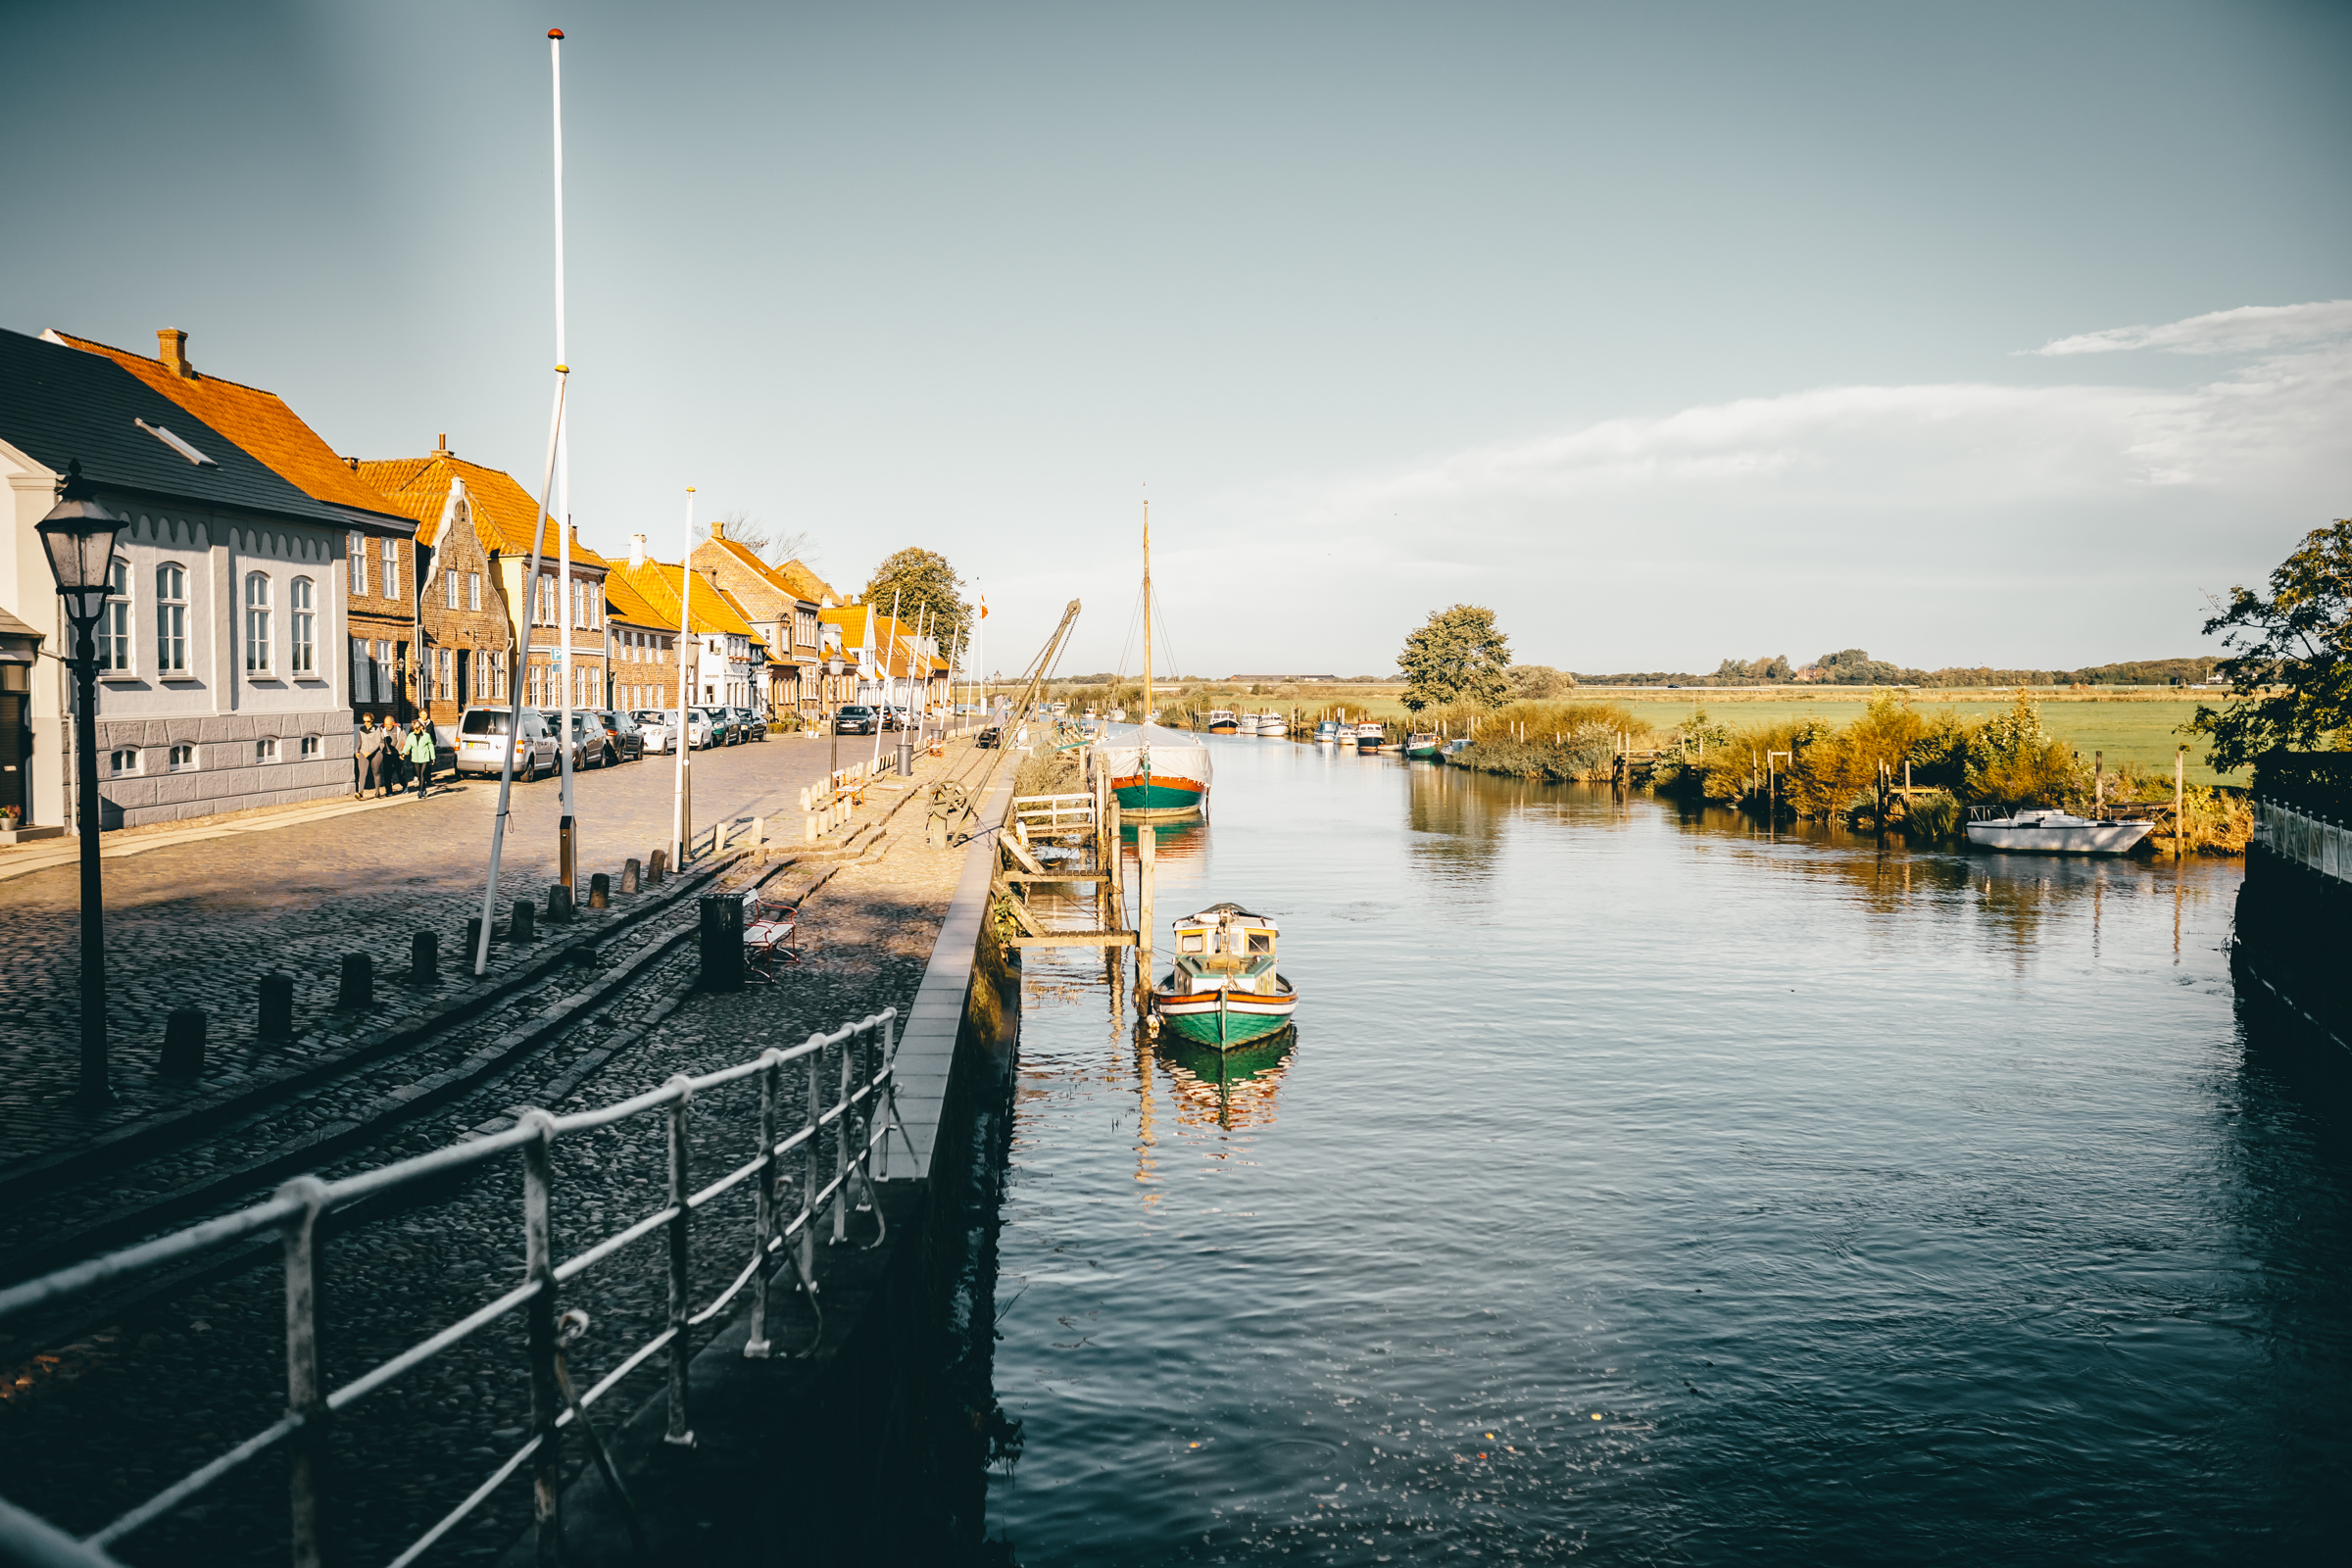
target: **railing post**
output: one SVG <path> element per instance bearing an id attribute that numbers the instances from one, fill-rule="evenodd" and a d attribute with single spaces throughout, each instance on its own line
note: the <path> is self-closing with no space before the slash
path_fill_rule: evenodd
<path id="1" fill-rule="evenodd" d="M 564 1405 L 556 1379 L 556 1358 L 560 1350 L 556 1318 L 552 1217 L 552 1142 L 556 1128 L 552 1114 L 535 1106 L 524 1113 L 518 1124 L 534 1135 L 521 1146 L 524 1177 L 523 1209 L 526 1276 L 538 1289 L 525 1307 L 532 1431 L 540 1446 L 533 1457 L 532 1480 L 536 1560 L 544 1568 L 552 1568 L 563 1560 L 560 1432 L 557 1423 Z"/>
<path id="2" fill-rule="evenodd" d="M 888 1180 L 888 1131 L 896 1119 L 894 1075 L 885 1087 L 878 1089 L 875 1098 L 882 1132 L 876 1173 L 879 1179 Z M 889 1073 L 895 1064 L 895 1008 L 884 1010 L 881 1028 L 881 1061 L 880 1072 Z"/>
<path id="3" fill-rule="evenodd" d="M 675 1211 L 669 1226 L 668 1323 L 673 1336 L 667 1349 L 668 1385 L 666 1443 L 691 1447 L 695 1439 L 688 1423 L 688 1374 L 691 1352 L 689 1296 L 691 1285 L 688 1140 L 688 1115 L 692 1083 L 682 1074 L 668 1081 L 677 1094 L 668 1110 L 670 1203 Z"/>
<path id="4" fill-rule="evenodd" d="M 818 1221 L 814 1201 L 822 1184 L 818 1181 L 821 1135 L 823 1048 L 821 1035 L 812 1034 L 809 1043 L 817 1048 L 806 1057 L 808 1090 L 807 1126 L 809 1136 L 803 1145 L 804 1188 L 802 1207 L 803 1223 L 800 1236 L 801 1270 L 805 1279 L 813 1279 L 813 1238 Z"/>
<path id="5" fill-rule="evenodd" d="M 842 1042 L 835 1124 L 836 1163 L 836 1183 L 831 1205 L 832 1241 L 838 1245 L 846 1239 L 848 1173 L 850 1165 L 850 1139 L 854 1128 L 850 1102 L 854 1035 L 852 1040 Z"/>
<path id="6" fill-rule="evenodd" d="M 303 1211 L 288 1221 L 282 1233 L 284 1242 L 288 1414 L 302 1418 L 303 1426 L 293 1435 L 289 1492 L 291 1533 L 290 1557 L 294 1568 L 321 1568 L 321 1505 L 326 1456 L 326 1413 L 319 1360 L 317 1316 L 318 1225 L 328 1193 L 325 1184 L 314 1175 L 302 1175 L 281 1185 L 278 1196 L 303 1203 Z"/>
<path id="7" fill-rule="evenodd" d="M 760 1080 L 759 1135 L 760 1166 L 755 1177 L 756 1214 L 755 1250 L 751 1319 L 744 1354 L 751 1358 L 767 1358 L 772 1354 L 768 1327 L 770 1264 L 768 1254 L 776 1232 L 777 1142 L 776 1122 L 781 1082 L 781 1053 L 771 1049 L 762 1054 Z"/>

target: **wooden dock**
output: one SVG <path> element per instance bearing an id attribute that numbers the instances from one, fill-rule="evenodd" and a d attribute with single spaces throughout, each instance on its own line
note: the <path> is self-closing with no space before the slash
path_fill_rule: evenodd
<path id="1" fill-rule="evenodd" d="M 1021 930 L 1006 940 L 1015 949 L 1065 947 L 1104 950 L 1107 964 L 1118 964 L 1111 951 L 1139 946 L 1139 932 L 1127 919 L 1124 880 L 1121 871 L 1121 827 L 1117 802 L 1099 775 L 1088 793 L 1012 798 L 1000 839 L 992 890 Z M 1035 888 L 1094 891 L 1095 924 L 1079 927 L 1046 924 L 1030 906 L 1028 893 Z M 1066 849 L 1074 837 L 1089 851 L 1090 866 L 1077 867 L 1049 866 L 1036 851 L 1049 841 Z"/>

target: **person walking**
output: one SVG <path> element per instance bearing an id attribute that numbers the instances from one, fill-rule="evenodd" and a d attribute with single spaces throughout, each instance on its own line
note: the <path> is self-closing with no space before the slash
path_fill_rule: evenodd
<path id="1" fill-rule="evenodd" d="M 402 754 L 414 769 L 416 799 L 421 800 L 427 792 L 431 770 L 437 759 L 437 743 L 432 729 L 421 714 L 414 719 Z"/>
<path id="2" fill-rule="evenodd" d="M 356 797 L 365 799 L 369 792 L 377 790 L 383 774 L 384 755 L 387 737 L 384 731 L 377 729 L 373 713 L 367 713 L 363 715 L 356 753 L 360 775 Z"/>

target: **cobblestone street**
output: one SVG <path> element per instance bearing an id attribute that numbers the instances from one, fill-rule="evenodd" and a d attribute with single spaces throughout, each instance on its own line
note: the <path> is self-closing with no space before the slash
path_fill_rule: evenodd
<path id="1" fill-rule="evenodd" d="M 90 1112 L 74 1104 L 79 1024 L 78 882 L 74 865 L 56 865 L 0 883 L 10 916 L 0 936 L 0 1016 L 7 1086 L 0 1094 L 0 1170 L 246 1081 L 274 1077 L 339 1043 L 397 1021 L 430 1001 L 464 995 L 476 985 L 461 948 L 466 919 L 479 913 L 498 783 L 476 779 L 418 801 L 111 857 L 105 862 L 109 1002 L 116 1105 Z M 781 736 L 692 757 L 695 831 L 765 814 L 770 842 L 802 837 L 797 791 L 824 777 L 832 753 L 825 737 Z M 617 890 L 623 860 L 648 858 L 669 835 L 673 760 L 651 758 L 577 776 L 580 872 L 609 871 Z M 521 898 L 542 907 L 558 865 L 559 786 L 546 779 L 514 786 L 501 875 L 500 917 Z M 211 1013 L 207 1072 L 193 1082 L 157 1071 L 167 1013 L 191 1004 Z M 294 976 L 294 1045 L 256 1045 L 258 982 L 272 969 Z M 341 959 L 354 952 L 373 956 L 378 1002 L 368 1013 L 336 1009 Z M 432 988 L 409 980 L 411 935 L 421 929 L 439 934 L 441 977 Z M 624 915 L 628 901 L 615 897 L 612 911 L 580 914 L 587 930 Z M 842 764 L 871 756 L 871 741 L 844 738 Z M 503 945 L 494 951 L 493 980 L 522 956 Z"/>

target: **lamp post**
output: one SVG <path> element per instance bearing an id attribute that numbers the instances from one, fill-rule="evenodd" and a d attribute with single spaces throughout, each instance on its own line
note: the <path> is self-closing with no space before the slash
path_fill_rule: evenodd
<path id="1" fill-rule="evenodd" d="M 100 805 L 95 719 L 97 652 L 94 635 L 110 586 L 114 548 L 121 522 L 91 498 L 93 492 L 74 460 L 59 489 L 59 502 L 36 525 L 73 631 L 76 704 L 76 802 L 80 851 L 81 1017 L 79 1099 L 88 1105 L 110 1101 L 100 845 Z"/>

